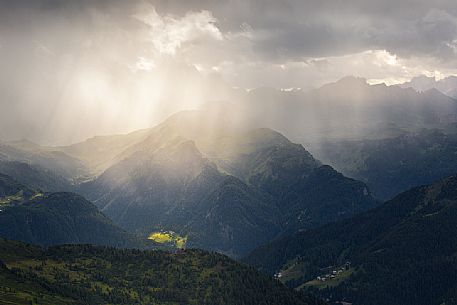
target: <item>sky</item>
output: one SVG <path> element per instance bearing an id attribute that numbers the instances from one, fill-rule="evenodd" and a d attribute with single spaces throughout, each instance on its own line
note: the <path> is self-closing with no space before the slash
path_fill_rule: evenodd
<path id="1" fill-rule="evenodd" d="M 371 83 L 397 84 L 423 74 L 439 78 L 457 74 L 457 3 L 453 0 L 313 0 L 229 0 L 225 1 L 197 0 L 130 1 L 110 0 L 18 0 L 12 1 L 0 0 L 0 139 L 7 140 L 26 138 L 45 144 L 69 144 L 97 134 L 119 133 L 152 126 L 178 110 L 195 108 L 202 103 L 234 98 L 233 91 L 264 87 L 310 89 L 351 74 L 365 78 Z"/>

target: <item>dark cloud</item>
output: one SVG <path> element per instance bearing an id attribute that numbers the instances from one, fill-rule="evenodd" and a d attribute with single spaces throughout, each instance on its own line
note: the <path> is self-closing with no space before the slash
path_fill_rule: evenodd
<path id="1" fill-rule="evenodd" d="M 383 1 L 347 0 L 281 0 L 230 0 L 224 1 L 202 0 L 152 0 L 148 2 L 155 6 L 159 13 L 182 15 L 189 11 L 210 10 L 218 21 L 218 25 L 223 32 L 239 32 L 243 24 L 249 24 L 253 32 L 252 41 L 254 50 L 257 55 L 272 60 L 296 59 L 306 57 L 319 57 L 341 55 L 371 49 L 384 49 L 403 56 L 430 55 L 447 60 L 456 55 L 452 45 L 457 38 L 457 5 L 455 0 L 428 1 L 424 0 L 387 0 Z M 126 19 L 121 13 L 128 14 L 138 1 L 108 1 L 98 0 L 58 1 L 44 0 L 20 1 L 2 1 L 2 15 L 8 14 L 8 10 L 35 10 L 52 12 L 56 18 L 63 12 L 83 15 L 90 8 L 116 15 L 118 19 Z"/>
<path id="2" fill-rule="evenodd" d="M 164 0 L 166 1 L 152 1 L 159 11 L 179 14 L 191 10 L 209 9 L 218 20 L 223 31 L 238 31 L 243 23 L 249 24 L 253 31 L 253 41 L 256 54 L 272 60 L 276 59 L 341 55 L 371 49 L 384 49 L 403 56 L 428 55 L 447 60 L 456 55 L 450 44 L 457 39 L 457 3 L 453 0 L 440 0 L 436 1 L 420 0 L 387 0 L 383 1 L 349 0 L 304 0 L 285 0 L 281 1 L 261 0 L 241 1 L 237 0 L 219 1 L 192 0 L 186 1 Z"/>

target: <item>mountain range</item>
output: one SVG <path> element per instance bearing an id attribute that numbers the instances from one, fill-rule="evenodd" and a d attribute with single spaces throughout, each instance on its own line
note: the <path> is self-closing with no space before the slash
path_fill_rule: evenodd
<path id="1" fill-rule="evenodd" d="M 423 75 L 416 77 L 412 78 L 409 82 L 406 82 L 400 85 L 401 87 L 406 88 L 413 88 L 419 91 L 424 91 L 429 90 L 434 88 L 447 95 L 453 98 L 457 98 L 457 76 L 449 76 L 442 79 L 438 80 L 434 77 L 428 77 Z"/>
<path id="2" fill-rule="evenodd" d="M 117 225 L 130 232 L 145 238 L 156 232 L 169 231 L 186 238 L 188 246 L 218 251 L 236 257 L 246 254 L 252 249 L 281 235 L 317 226 L 362 212 L 378 204 L 364 183 L 343 176 L 329 166 L 320 164 L 302 145 L 292 143 L 284 136 L 270 129 L 248 129 L 243 126 L 238 127 L 219 119 L 213 112 L 197 111 L 186 111 L 174 115 L 154 128 L 116 136 L 97 137 L 66 147 L 42 147 L 28 143 L 17 142 L 5 144 L 0 151 L 22 151 L 18 160 L 3 161 L 5 170 L 21 182 L 21 173 L 29 183 L 54 191 L 54 186 L 39 184 L 37 180 L 52 182 L 52 178 L 58 175 L 64 183 L 60 187 L 79 193 L 92 202 Z M 74 172 L 57 170 L 61 158 L 73 160 L 79 170 Z M 44 168 L 40 158 L 52 155 L 59 157 L 51 169 Z M 45 179 L 32 179 L 31 171 Z M 26 158 L 21 156 L 27 156 L 27 165 L 22 164 Z"/>
<path id="3" fill-rule="evenodd" d="M 237 97 L 233 103 L 228 106 L 224 112 L 226 116 L 232 113 L 243 124 L 253 127 L 269 127 L 282 133 L 292 140 L 306 145 L 323 141 L 373 139 L 383 138 L 393 133 L 391 126 L 394 125 L 400 131 L 416 131 L 423 128 L 438 128 L 457 122 L 457 101 L 433 87 L 422 91 L 418 91 L 408 86 L 404 89 L 400 86 L 388 86 L 384 84 L 369 85 L 366 79 L 349 76 L 310 91 L 300 90 L 285 91 L 271 88 L 259 88 L 251 90 L 247 94 Z"/>
<path id="4" fill-rule="evenodd" d="M 120 161 L 107 169 L 93 181 L 82 185 L 80 191 L 93 201 L 114 221 L 130 231 L 146 234 L 159 230 L 171 230 L 188 237 L 189 246 L 220 251 L 234 256 L 238 256 L 282 233 L 316 226 L 337 219 L 347 217 L 376 205 L 365 184 L 346 178 L 329 167 L 320 165 L 301 145 L 294 144 L 278 133 L 268 129 L 246 130 L 228 130 L 220 125 L 216 125 L 202 112 L 191 112 L 178 113 L 151 130 L 147 138 L 124 151 Z"/>
<path id="5" fill-rule="evenodd" d="M 322 161 L 333 166 L 339 171 L 348 176 L 365 182 L 376 197 L 382 200 L 386 200 L 413 187 L 430 183 L 443 178 L 457 173 L 457 133 L 453 130 L 424 129 L 417 132 L 408 132 L 396 137 L 381 139 L 323 142 L 315 146 L 310 146 L 311 151 Z"/>
<path id="6" fill-rule="evenodd" d="M 52 248 L 42 248 L 5 240 L 0 241 L 0 284 L 0 295 L 11 301 L 56 304 L 100 303 L 209 304 L 321 304 L 310 293 L 335 304 L 348 303 L 364 305 L 452 304 L 456 302 L 456 255 L 457 177 L 453 176 L 437 182 L 432 182 L 455 173 L 457 102 L 448 91 L 435 87 L 422 90 L 408 86 L 368 85 L 365 79 L 347 77 L 339 81 L 308 92 L 299 90 L 285 91 L 263 88 L 252 90 L 233 103 L 215 102 L 204 105 L 201 109 L 176 113 L 155 127 L 120 135 L 100 136 L 67 146 L 42 146 L 26 140 L 0 143 L 0 237 Z M 215 251 L 244 261 L 297 290 L 293 291 L 253 269 L 221 255 L 202 250 Z M 123 248 L 173 248 L 172 252 L 115 249 L 80 244 L 93 244 Z M 95 283 L 89 287 L 78 280 L 83 278 Z M 19 295 L 11 291 L 21 291 L 22 300 L 12 300 Z M 375 198 L 389 200 L 383 204 Z M 250 288 L 239 291 L 240 286 Z"/>
<path id="7" fill-rule="evenodd" d="M 69 183 L 77 183 L 87 177 L 87 169 L 81 161 L 70 156 L 58 150 L 41 146 L 27 140 L 22 140 L 20 141 L 16 141 L 4 143 L 0 142 L 0 161 L 7 162 L 15 161 L 28 164 L 40 169 L 51 174 L 52 175 L 65 178 L 63 180 Z"/>

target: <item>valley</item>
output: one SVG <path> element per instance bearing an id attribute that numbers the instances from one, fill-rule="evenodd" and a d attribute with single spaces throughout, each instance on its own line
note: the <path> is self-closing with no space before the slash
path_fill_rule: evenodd
<path id="1" fill-rule="evenodd" d="M 200 110 L 178 112 L 155 127 L 123 135 L 97 137 L 69 146 L 48 147 L 26 142 L 11 142 L 0 145 L 0 236 L 7 239 L 3 241 L 0 295 L 9 302 L 34 302 L 40 304 L 77 304 L 82 300 L 88 303 L 124 304 L 129 301 L 144 304 L 233 304 L 234 300 L 255 300 L 264 304 L 321 304 L 320 298 L 332 304 L 390 305 L 393 300 L 401 300 L 402 305 L 428 305 L 437 300 L 445 304 L 453 302 L 455 261 L 453 214 L 457 185 L 453 176 L 434 182 L 454 173 L 453 164 L 455 132 L 451 125 L 411 132 L 403 130 L 386 138 L 324 142 L 309 145 L 312 155 L 303 145 L 294 143 L 282 134 L 269 128 L 235 127 L 229 119 L 213 122 L 221 109 L 212 109 L 210 113 Z M 233 289 L 242 282 L 253 287 L 238 295 Z M 15 240 L 50 248 L 44 248 L 8 241 Z M 195 293 L 182 287 L 195 287 Z M 160 267 L 146 266 L 153 261 Z M 395 197 L 384 203 L 376 198 L 387 199 Z M 175 277 L 182 271 L 186 276 Z"/>
<path id="2" fill-rule="evenodd" d="M 26 149 L 24 153 L 35 156 L 57 151 L 82 164 L 86 173 L 92 173 L 92 178 L 79 183 L 76 176 L 66 176 L 67 188 L 90 200 L 117 225 L 146 241 L 152 232 L 172 231 L 181 236 L 186 236 L 187 247 L 218 251 L 234 257 L 241 257 L 256 247 L 279 236 L 300 230 L 314 228 L 329 222 L 346 218 L 369 209 L 380 203 L 372 197 L 367 186 L 356 180 L 347 178 L 329 166 L 323 165 L 302 146 L 291 142 L 284 136 L 270 129 L 234 129 L 222 122 L 216 130 L 211 128 L 214 123 L 214 116 L 203 111 L 186 111 L 175 114 L 154 128 L 117 136 L 98 137 L 67 147 L 43 147 L 11 143 L 15 150 Z M 15 164 L 8 164 L 9 173 L 14 174 L 18 180 L 29 176 L 29 168 L 26 172 L 19 161 Z M 49 172 L 36 167 L 40 177 Z"/>
<path id="3" fill-rule="evenodd" d="M 457 0 L 395 0 L 128 0 L 0 0 L 0 305 L 457 305 Z"/>

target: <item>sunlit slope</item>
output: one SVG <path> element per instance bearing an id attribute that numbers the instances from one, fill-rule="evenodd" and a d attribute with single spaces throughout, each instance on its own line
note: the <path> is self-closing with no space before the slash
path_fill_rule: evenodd
<path id="1" fill-rule="evenodd" d="M 332 224 L 310 231 L 290 236 L 258 248 L 247 257 L 245 261 L 272 274 L 281 271 L 281 278 L 291 286 L 314 291 L 323 297 L 329 297 L 334 301 L 344 301 L 356 304 L 386 305 L 391 304 L 454 304 L 457 299 L 456 291 L 457 261 L 457 227 L 455 223 L 457 216 L 457 177 L 453 176 L 428 186 L 418 187 L 403 193 L 377 208 L 348 220 Z M 339 273 L 342 268 L 348 271 Z M 317 278 L 327 277 L 324 281 Z M 351 264 L 345 269 L 347 263 Z"/>
<path id="2" fill-rule="evenodd" d="M 279 283 L 247 266 L 238 263 L 222 255 L 195 250 L 182 250 L 175 254 L 159 251 L 119 250 L 118 249 L 85 245 L 61 246 L 45 249 L 0 239 L 0 303 L 13 304 L 134 304 L 147 304 L 170 305 L 180 304 L 197 305 L 228 305 L 251 304 L 280 305 L 317 305 L 322 303 L 304 294 L 287 288 Z"/>
<path id="3" fill-rule="evenodd" d="M 108 216 L 123 227 L 131 231 L 138 231 L 146 236 L 151 232 L 161 230 L 171 230 L 188 237 L 188 246 L 217 250 L 236 255 L 249 250 L 254 245 L 260 244 L 273 238 L 280 230 L 274 215 L 278 213 L 276 207 L 263 196 L 234 177 L 223 174 L 217 170 L 216 166 L 203 157 L 192 141 L 176 138 L 168 143 L 157 146 L 151 145 L 147 151 L 139 151 L 130 158 L 124 160 L 109 169 L 92 183 L 85 185 L 83 189 Z"/>
<path id="4" fill-rule="evenodd" d="M 183 237 L 179 235 L 172 231 L 161 231 L 159 232 L 155 232 L 151 233 L 148 237 L 149 240 L 153 240 L 155 242 L 159 244 L 169 245 L 178 249 L 184 249 L 186 246 L 187 241 L 187 237 Z"/>
<path id="5" fill-rule="evenodd" d="M 80 191 L 93 201 L 118 224 L 127 229 L 148 236 L 152 231 L 173 231 L 182 236 L 188 236 L 188 246 L 220 251 L 237 256 L 242 254 L 284 232 L 306 229 L 330 221 L 347 217 L 370 208 L 376 204 L 364 184 L 343 176 L 327 166 L 323 166 L 317 161 L 300 145 L 292 143 L 282 135 L 270 129 L 247 130 L 233 127 L 222 119 L 219 123 L 213 120 L 219 116 L 201 111 L 189 111 L 176 114 L 150 131 L 144 140 L 128 147 L 115 158 L 120 160 L 92 181 L 81 186 Z"/>

